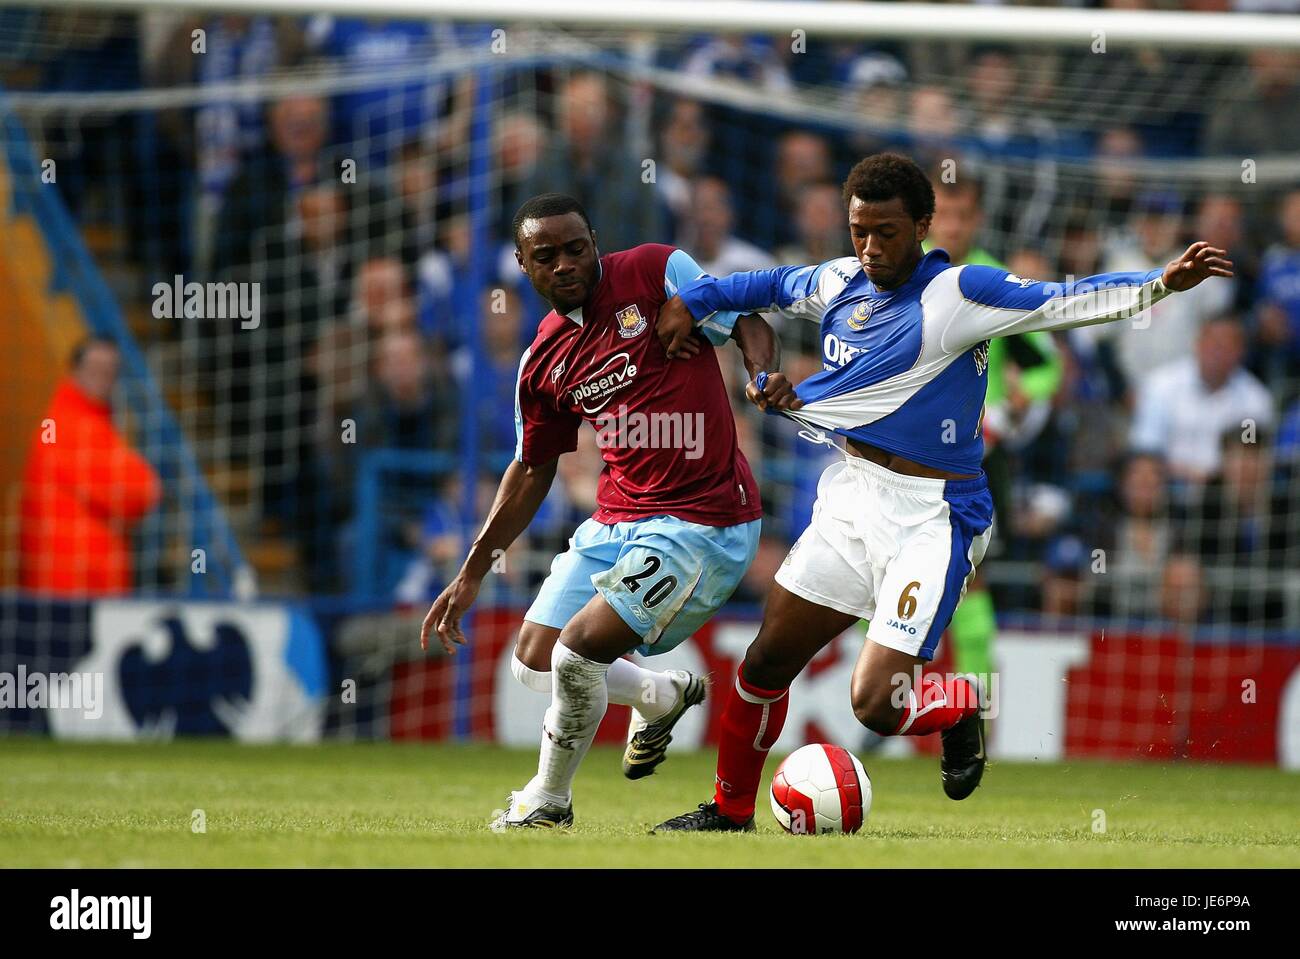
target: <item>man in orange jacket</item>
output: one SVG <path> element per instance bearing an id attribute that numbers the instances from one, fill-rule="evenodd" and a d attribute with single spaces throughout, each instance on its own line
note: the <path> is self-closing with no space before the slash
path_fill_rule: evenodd
<path id="1" fill-rule="evenodd" d="M 132 587 L 132 566 L 128 530 L 161 500 L 161 481 L 149 463 L 131 448 L 113 424 L 110 399 L 120 364 L 119 351 L 111 339 L 91 336 L 76 347 L 72 355 L 71 374 L 58 386 L 30 448 L 25 467 L 21 508 L 20 581 L 23 589 L 63 595 L 98 596 L 127 593 Z"/>

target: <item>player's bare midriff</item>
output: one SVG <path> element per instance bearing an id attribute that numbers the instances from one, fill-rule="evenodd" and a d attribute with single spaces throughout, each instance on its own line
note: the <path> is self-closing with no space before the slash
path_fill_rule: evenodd
<path id="1" fill-rule="evenodd" d="M 935 468 L 914 462 L 857 440 L 847 439 L 848 452 L 902 475 L 949 480 L 962 480 L 974 478 L 977 474 L 962 474 Z"/>

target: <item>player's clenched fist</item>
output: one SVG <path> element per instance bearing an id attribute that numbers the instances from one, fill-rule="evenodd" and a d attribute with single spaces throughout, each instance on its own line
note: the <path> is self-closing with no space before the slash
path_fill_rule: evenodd
<path id="1" fill-rule="evenodd" d="M 747 385 L 746 392 L 747 399 L 761 410 L 766 410 L 770 406 L 777 410 L 797 410 L 803 406 L 803 401 L 797 397 L 793 386 L 783 372 L 761 373 L 754 381 Z"/>
<path id="2" fill-rule="evenodd" d="M 465 645 L 466 639 L 460 627 L 460 618 L 475 601 L 479 587 L 478 583 L 457 576 L 444 590 L 432 605 L 422 624 L 421 633 L 421 645 L 424 650 L 429 649 L 429 637 L 431 632 L 436 632 L 445 651 L 450 655 L 455 655 L 455 645 Z"/>
<path id="3" fill-rule="evenodd" d="M 1233 264 L 1227 257 L 1226 251 L 1212 246 L 1207 241 L 1196 241 L 1180 257 L 1172 261 L 1166 266 L 1161 280 L 1170 291 L 1186 291 L 1211 276 L 1228 277 L 1233 276 Z"/>
<path id="4" fill-rule="evenodd" d="M 689 358 L 699 353 L 701 348 L 699 341 L 695 337 L 695 320 L 680 297 L 674 296 L 660 308 L 656 322 L 656 332 L 661 343 L 670 358 Z"/>

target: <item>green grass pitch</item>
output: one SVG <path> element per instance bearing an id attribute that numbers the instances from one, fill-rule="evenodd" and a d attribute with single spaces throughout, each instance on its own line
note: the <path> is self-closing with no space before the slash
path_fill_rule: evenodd
<path id="1" fill-rule="evenodd" d="M 650 825 L 687 810 L 710 795 L 712 753 L 673 753 L 655 776 L 634 783 L 620 777 L 618 750 L 597 747 L 584 763 L 576 784 L 574 830 L 495 835 L 485 825 L 508 791 L 525 783 L 535 769 L 535 753 L 494 747 L 369 743 L 304 746 L 243 746 L 219 740 L 152 745 L 75 744 L 37 739 L 0 739 L 0 861 L 6 866 L 85 867 L 391 866 L 670 867 L 802 866 L 1300 867 L 1300 776 L 1269 769 L 1175 764 L 993 763 L 973 797 L 957 804 L 941 794 L 936 759 L 895 760 L 863 756 L 876 793 L 867 826 L 856 836 L 788 837 L 778 829 L 761 794 L 757 835 L 649 836 Z M 206 832 L 193 831 L 195 810 L 202 810 Z"/>

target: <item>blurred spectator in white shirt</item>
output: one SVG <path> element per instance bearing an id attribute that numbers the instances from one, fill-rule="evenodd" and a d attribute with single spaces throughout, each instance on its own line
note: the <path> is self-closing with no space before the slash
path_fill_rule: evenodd
<path id="1" fill-rule="evenodd" d="M 1091 346 L 1105 340 L 1113 344 L 1116 361 L 1130 397 L 1152 370 L 1190 355 L 1199 329 L 1206 320 L 1223 312 L 1231 303 L 1232 285 L 1215 281 L 1158 302 L 1148 310 L 1130 320 L 1079 329 L 1077 337 Z M 1101 266 L 1102 272 L 1145 272 L 1164 266 L 1182 250 L 1184 220 L 1182 199 L 1172 192 L 1149 192 L 1138 196 L 1129 228 L 1106 243 Z"/>
<path id="2" fill-rule="evenodd" d="M 1220 469 L 1222 435 L 1229 430 L 1263 429 L 1272 425 L 1274 410 L 1271 395 L 1255 377 L 1240 366 L 1245 350 L 1245 334 L 1239 323 L 1226 317 L 1207 322 L 1197 338 L 1194 355 L 1179 359 L 1155 370 L 1141 382 L 1135 415 L 1130 434 L 1130 446 L 1135 450 L 1162 454 L 1172 476 L 1199 483 L 1213 476 Z"/>

